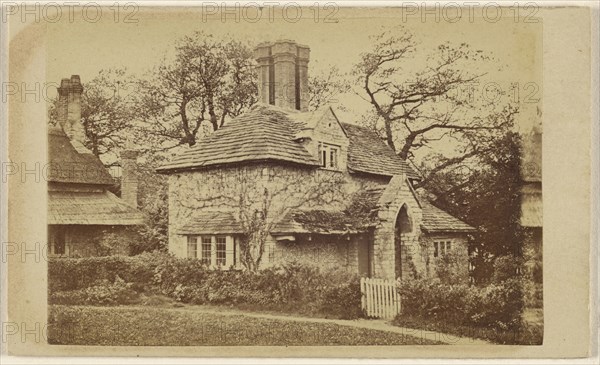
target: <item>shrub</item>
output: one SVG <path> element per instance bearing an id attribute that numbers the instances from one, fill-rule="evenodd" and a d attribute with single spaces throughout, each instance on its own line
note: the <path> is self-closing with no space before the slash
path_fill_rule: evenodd
<path id="1" fill-rule="evenodd" d="M 125 282 L 130 290 L 150 295 L 164 295 L 182 303 L 199 304 L 215 304 L 249 306 L 254 308 L 307 313 L 346 318 L 356 318 L 362 315 L 359 278 L 344 271 L 323 271 L 316 267 L 293 263 L 256 272 L 231 270 L 227 271 L 210 270 L 198 260 L 176 258 L 170 255 L 158 253 L 145 253 L 134 257 L 118 256 L 51 260 L 49 264 L 49 284 L 50 299 L 51 303 L 111 305 L 126 302 L 126 299 L 114 299 L 116 288 L 106 284 Z"/>
<path id="2" fill-rule="evenodd" d="M 495 258 L 493 264 L 493 273 L 492 277 L 491 282 L 495 283 L 499 283 L 511 278 L 515 278 L 518 274 L 523 268 L 522 259 L 512 255 L 503 255 Z"/>
<path id="3" fill-rule="evenodd" d="M 347 283 L 341 284 L 335 286 L 327 287 L 324 291 L 320 307 L 321 312 L 330 315 L 337 316 L 342 319 L 352 319 L 364 317 L 364 314 L 361 307 L 361 300 L 360 281 L 356 278 Z"/>
<path id="4" fill-rule="evenodd" d="M 69 291 L 56 292 L 51 294 L 50 299 L 50 304 L 85 305 L 115 305 L 136 303 L 140 295 L 131 288 L 132 284 L 125 281 L 117 276 L 113 284 L 105 280 L 101 284 L 82 289 Z"/>
<path id="5" fill-rule="evenodd" d="M 522 284 L 516 279 L 510 279 L 500 284 L 483 287 L 471 286 L 466 284 L 448 285 L 444 284 L 438 279 L 426 279 L 402 282 L 400 289 L 403 311 L 402 316 L 407 315 L 411 317 L 426 319 L 433 322 L 442 322 L 450 324 L 483 327 L 502 330 L 519 328 L 523 311 Z"/>
<path id="6" fill-rule="evenodd" d="M 113 283 L 118 275 L 126 282 L 131 283 L 136 287 L 152 284 L 156 267 L 171 256 L 160 253 L 145 253 L 140 255 L 131 257 L 127 256 L 112 256 L 80 258 L 50 258 L 48 265 L 48 277 L 49 289 L 51 292 L 60 291 L 68 291 L 81 289 L 93 286 L 105 280 Z"/>

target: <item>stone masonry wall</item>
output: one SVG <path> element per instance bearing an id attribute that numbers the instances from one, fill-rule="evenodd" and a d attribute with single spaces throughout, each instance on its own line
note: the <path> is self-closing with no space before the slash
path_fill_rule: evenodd
<path id="1" fill-rule="evenodd" d="M 136 232 L 128 226 L 79 225 L 61 226 L 53 225 L 49 227 L 49 234 L 48 251 L 51 256 L 54 252 L 52 246 L 52 236 L 55 231 L 61 229 L 65 231 L 65 256 L 72 257 L 85 257 L 111 255 L 130 255 L 130 243 L 139 238 Z"/>
<path id="2" fill-rule="evenodd" d="M 289 211 L 295 209 L 342 209 L 347 206 L 353 193 L 365 188 L 385 184 L 388 180 L 381 178 L 356 178 L 344 172 L 277 164 L 262 163 L 242 166 L 232 166 L 174 174 L 169 176 L 169 250 L 177 256 L 185 258 L 187 241 L 185 236 L 177 234 L 178 228 L 194 217 L 195 212 L 204 211 L 233 211 L 238 215 L 241 208 L 240 199 L 245 200 L 245 212 L 262 209 L 264 203 L 269 207 L 267 221 L 271 223 L 279 219 Z"/>
<path id="3" fill-rule="evenodd" d="M 408 215 L 413 230 L 402 234 L 401 240 L 404 252 L 420 252 L 419 238 L 420 234 L 420 224 L 422 220 L 421 210 L 413 194 L 409 188 L 403 176 L 395 176 L 388 185 L 379 202 L 379 223 L 375 230 L 374 237 L 374 253 L 373 272 L 375 277 L 393 280 L 399 279 L 395 271 L 396 254 L 395 249 L 395 233 L 396 219 L 403 205 L 406 205 Z M 402 273 L 411 272 L 409 268 L 413 267 L 418 272 L 423 272 L 425 268 L 425 261 L 421 255 L 412 255 L 409 260 L 408 255 L 403 255 L 403 266 Z"/>
<path id="4" fill-rule="evenodd" d="M 467 282 L 469 274 L 469 263 L 468 240 L 466 234 L 458 233 L 438 233 L 434 234 L 423 234 L 421 241 L 423 246 L 426 247 L 427 256 L 426 269 L 425 273 L 427 277 L 436 277 L 438 273 L 436 268 L 440 265 L 443 265 L 444 257 L 440 252 L 437 257 L 434 257 L 434 241 L 446 241 L 450 240 L 452 249 L 447 255 L 446 259 L 451 263 L 450 268 L 454 274 L 462 278 Z"/>
<path id="5" fill-rule="evenodd" d="M 354 236 L 349 239 L 345 237 L 314 235 L 299 235 L 295 242 L 283 241 L 277 242 L 272 238 L 268 244 L 263 257 L 263 263 L 262 267 L 290 263 L 294 262 L 309 265 L 315 265 L 325 269 L 337 269 L 344 270 L 350 273 L 358 273 L 357 237 Z"/>

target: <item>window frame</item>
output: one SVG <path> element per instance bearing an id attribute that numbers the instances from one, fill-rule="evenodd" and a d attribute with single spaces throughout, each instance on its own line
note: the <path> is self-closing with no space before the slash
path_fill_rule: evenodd
<path id="1" fill-rule="evenodd" d="M 212 263 L 212 254 L 213 252 L 212 247 L 213 243 L 212 236 L 200 236 L 201 238 L 201 251 L 200 249 L 201 254 L 199 258 L 201 260 L 202 264 L 210 266 Z M 208 249 L 206 249 L 206 246 L 208 246 Z M 205 254 L 208 252 L 208 255 Z"/>
<path id="2" fill-rule="evenodd" d="M 188 236 L 187 239 L 187 258 L 192 258 L 197 259 L 198 257 L 198 237 L 196 236 Z M 193 256 L 190 255 L 192 251 L 195 252 Z M 191 249 L 192 245 L 195 248 Z"/>
<path id="3" fill-rule="evenodd" d="M 340 171 L 340 163 L 339 163 L 341 151 L 341 146 L 329 143 L 323 142 L 318 142 L 318 154 L 320 167 L 324 169 L 336 171 Z"/>
<path id="4" fill-rule="evenodd" d="M 452 253 L 453 247 L 453 240 L 451 239 L 436 239 L 434 240 L 433 241 L 433 257 L 436 258 L 444 257 Z"/>
<path id="5" fill-rule="evenodd" d="M 215 239 L 215 262 L 216 266 L 227 266 L 227 237 L 225 236 L 213 236 Z M 219 241 L 222 239 L 222 242 Z M 221 246 L 221 250 L 219 246 Z"/>
<path id="6" fill-rule="evenodd" d="M 188 258 L 195 258 L 201 261 L 202 264 L 212 268 L 225 269 L 234 268 L 238 267 L 239 261 L 237 243 L 237 239 L 232 235 L 186 235 L 187 239 L 187 250 L 186 254 Z M 191 256 L 193 249 L 192 245 L 195 239 L 195 247 L 196 257 Z"/>

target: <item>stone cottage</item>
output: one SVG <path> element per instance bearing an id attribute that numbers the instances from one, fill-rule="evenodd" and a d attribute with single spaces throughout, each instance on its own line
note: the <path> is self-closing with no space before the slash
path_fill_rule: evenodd
<path id="1" fill-rule="evenodd" d="M 338 268 L 365 276 L 391 279 L 433 275 L 437 264 L 445 257 L 455 256 L 462 273 L 466 276 L 468 269 L 468 234 L 475 229 L 436 207 L 418 195 L 412 185 L 420 176 L 371 130 L 340 120 L 331 106 L 307 112 L 307 92 L 309 47 L 285 40 L 258 46 L 255 51 L 258 67 L 260 103 L 182 153 L 156 171 L 169 175 L 169 251 L 179 257 L 198 258 L 210 266 L 225 269 L 242 267 L 245 249 L 240 245 L 248 235 L 265 242 L 252 250 L 260 268 L 291 261 L 315 264 L 328 268 Z"/>
<path id="2" fill-rule="evenodd" d="M 522 184 L 521 189 L 521 217 L 520 221 L 521 225 L 527 233 L 526 238 L 525 246 L 530 246 L 541 253 L 542 241 L 543 214 L 542 193 L 542 137 L 541 126 L 536 125 L 531 131 L 523 136 L 522 149 L 521 180 Z"/>
<path id="3" fill-rule="evenodd" d="M 48 164 L 47 169 L 48 191 L 48 253 L 52 256 L 72 256 L 80 257 L 113 254 L 129 254 L 128 247 L 123 244 L 128 237 L 133 238 L 136 234 L 130 228 L 144 223 L 144 218 L 141 212 L 137 210 L 137 182 L 135 170 L 136 153 L 128 150 L 121 155 L 123 170 L 121 192 L 122 200 L 108 190 L 115 182 L 100 160 L 83 145 L 84 133 L 81 121 L 81 95 L 83 91 L 79 76 L 74 75 L 69 79 L 63 79 L 58 90 L 59 94 L 56 126 L 50 126 L 48 132 Z M 110 235 L 117 238 L 117 246 L 111 246 Z"/>

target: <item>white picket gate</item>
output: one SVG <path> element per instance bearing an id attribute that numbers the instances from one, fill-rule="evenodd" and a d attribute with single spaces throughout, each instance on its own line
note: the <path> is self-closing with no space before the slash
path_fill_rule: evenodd
<path id="1" fill-rule="evenodd" d="M 400 313 L 401 307 L 401 300 L 395 282 L 391 280 L 368 278 L 361 278 L 360 282 L 361 286 L 361 292 L 362 296 L 361 303 L 363 309 L 369 317 L 384 318 L 388 319 L 393 318 Z"/>

